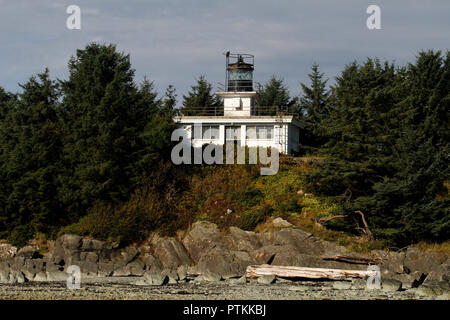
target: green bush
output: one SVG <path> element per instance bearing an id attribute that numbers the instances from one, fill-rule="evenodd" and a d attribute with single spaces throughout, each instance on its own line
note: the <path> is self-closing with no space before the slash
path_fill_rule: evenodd
<path id="1" fill-rule="evenodd" d="M 29 239 L 30 239 L 34 236 L 34 232 L 26 225 L 19 225 L 12 230 L 7 239 L 7 240 L 10 244 L 19 248 L 24 246 L 27 245 Z"/>
<path id="2" fill-rule="evenodd" d="M 93 207 L 89 209 L 87 215 L 83 217 L 76 223 L 62 229 L 59 233 L 73 233 L 86 236 L 90 236 L 98 239 L 118 242 L 121 244 L 126 244 L 146 239 L 152 231 L 158 231 L 164 234 L 173 234 L 177 227 L 177 220 L 171 209 L 159 192 L 151 188 L 145 188 L 134 193 L 130 200 L 120 205 L 115 206 L 108 203 L 96 203 Z"/>
<path id="3" fill-rule="evenodd" d="M 239 220 L 239 228 L 246 230 L 254 230 L 258 224 L 264 222 L 266 218 L 271 216 L 274 210 L 271 206 L 267 204 L 263 204 L 262 206 L 258 206 L 242 213 Z"/>

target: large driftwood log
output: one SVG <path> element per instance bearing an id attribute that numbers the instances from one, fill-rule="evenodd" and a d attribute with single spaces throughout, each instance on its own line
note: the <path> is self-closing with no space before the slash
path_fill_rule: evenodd
<path id="1" fill-rule="evenodd" d="M 346 270 L 338 269 L 314 268 L 287 266 L 259 265 L 257 266 L 247 266 L 246 275 L 247 278 L 257 278 L 264 275 L 288 278 L 322 279 L 339 280 L 350 280 L 354 278 L 362 278 L 364 279 L 370 276 L 376 276 L 377 271 Z"/>

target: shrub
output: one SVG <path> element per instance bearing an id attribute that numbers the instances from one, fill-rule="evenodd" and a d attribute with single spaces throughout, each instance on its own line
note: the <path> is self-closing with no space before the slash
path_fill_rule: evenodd
<path id="1" fill-rule="evenodd" d="M 62 229 L 60 233 L 73 233 L 91 236 L 103 240 L 113 241 L 125 244 L 146 239 L 152 231 L 159 231 L 165 234 L 169 234 L 174 232 L 176 227 L 176 220 L 170 207 L 164 200 L 159 192 L 150 187 L 138 190 L 134 193 L 130 200 L 120 205 L 114 205 L 107 203 L 97 203 L 89 209 L 87 215 L 74 224 Z"/>
<path id="2" fill-rule="evenodd" d="M 7 240 L 10 244 L 19 248 L 24 246 L 27 245 L 29 239 L 31 239 L 34 235 L 34 233 L 30 227 L 26 225 L 19 225 L 12 230 L 7 239 Z"/>
<path id="3" fill-rule="evenodd" d="M 271 206 L 267 204 L 263 204 L 263 205 L 255 207 L 242 213 L 238 225 L 240 229 L 247 230 L 254 230 L 258 224 L 264 222 L 266 218 L 271 216 L 274 210 Z"/>

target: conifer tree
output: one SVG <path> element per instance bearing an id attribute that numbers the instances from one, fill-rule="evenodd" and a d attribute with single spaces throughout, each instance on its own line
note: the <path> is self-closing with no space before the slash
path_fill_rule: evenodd
<path id="1" fill-rule="evenodd" d="M 448 158 L 449 150 L 449 94 L 450 90 L 449 55 L 444 60 L 439 52 L 420 52 L 415 63 L 405 68 L 396 68 L 392 65 L 369 59 L 363 66 L 353 63 L 347 66 L 338 78 L 330 99 L 331 117 L 327 122 L 329 129 L 329 142 L 326 150 L 329 156 L 317 171 L 308 176 L 309 182 L 317 192 L 329 195 L 345 195 L 341 214 L 346 214 L 347 218 L 331 224 L 348 231 L 354 231 L 354 210 L 360 210 L 365 213 L 367 222 L 375 236 L 389 240 L 392 245 L 402 246 L 422 240 L 439 241 L 448 239 L 450 235 L 450 217 L 448 193 L 445 183 L 449 178 Z"/>
<path id="2" fill-rule="evenodd" d="M 187 95 L 183 95 L 183 106 L 182 111 L 188 112 L 189 115 L 202 114 L 210 115 L 214 115 L 221 103 L 220 99 L 212 92 L 212 85 L 207 81 L 203 75 L 200 76 L 195 85 L 191 86 L 191 90 L 189 91 Z"/>
<path id="3" fill-rule="evenodd" d="M 273 75 L 270 79 L 258 92 L 258 97 L 256 101 L 256 104 L 261 107 L 261 112 L 266 112 L 270 114 L 274 114 L 277 110 L 282 111 L 292 111 L 297 102 L 296 98 L 291 98 L 287 87 L 284 83 L 283 79 L 278 79 Z"/>
<path id="4" fill-rule="evenodd" d="M 167 115 L 171 116 L 174 114 L 174 110 L 176 106 L 177 101 L 177 97 L 176 90 L 173 85 L 169 85 L 166 89 L 164 97 L 162 101 L 162 104 L 160 112 L 165 115 Z"/>
<path id="5" fill-rule="evenodd" d="M 319 71 L 319 64 L 313 64 L 311 73 L 308 76 L 311 82 L 309 87 L 303 83 L 301 83 L 303 94 L 300 98 L 299 103 L 299 108 L 303 121 L 304 127 L 301 133 L 301 143 L 304 148 L 310 151 L 316 150 L 324 145 L 326 141 L 325 136 L 325 132 L 326 128 L 324 124 L 326 119 L 329 117 L 329 110 L 327 110 L 327 105 L 329 94 L 327 87 L 327 83 L 328 79 L 324 79 L 324 74 Z"/>
<path id="6" fill-rule="evenodd" d="M 76 217 L 82 214 L 95 200 L 118 201 L 126 199 L 133 188 L 132 180 L 136 175 L 135 166 L 141 145 L 139 136 L 150 119 L 154 105 L 149 82 L 145 83 L 140 93 L 133 80 L 134 71 L 131 67 L 129 55 L 117 52 L 114 45 L 100 45 L 92 43 L 82 50 L 77 50 L 76 56 L 71 58 L 69 64 L 69 80 L 63 82 L 65 119 L 64 144 L 64 158 L 66 170 L 62 183 L 64 187 L 60 192 L 61 199 L 67 206 L 68 211 Z"/>
<path id="7" fill-rule="evenodd" d="M 15 102 L 14 107 L 10 109 L 0 127 L 1 163 L 0 171 L 5 178 L 2 190 L 1 202 L 1 226 L 7 229 L 10 241 L 20 246 L 36 232 L 53 232 L 52 228 L 58 225 L 64 218 L 61 214 L 59 203 L 56 198 L 57 188 L 57 177 L 60 171 L 61 135 L 57 108 L 59 96 L 58 85 L 49 78 L 49 73 L 46 69 L 44 72 L 30 78 L 26 84 L 22 85 L 23 91 Z"/>

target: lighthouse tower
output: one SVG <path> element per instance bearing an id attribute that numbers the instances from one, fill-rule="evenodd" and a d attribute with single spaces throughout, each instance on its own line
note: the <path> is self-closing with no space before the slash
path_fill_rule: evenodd
<path id="1" fill-rule="evenodd" d="M 215 93 L 219 96 L 224 99 L 224 116 L 251 116 L 254 106 L 254 99 L 257 94 L 253 88 L 254 56 L 249 54 L 233 54 L 227 51 L 226 56 L 226 68 L 225 91 Z"/>
<path id="2" fill-rule="evenodd" d="M 298 152 L 299 148 L 300 127 L 302 126 L 297 115 L 289 111 L 286 106 L 255 106 L 255 98 L 258 94 L 254 89 L 253 79 L 254 63 L 254 56 L 249 54 L 233 54 L 227 51 L 225 71 L 226 75 L 224 89 L 215 94 L 224 99 L 223 112 L 215 107 L 209 108 L 202 106 L 182 109 L 179 115 L 174 117 L 175 124 L 186 132 L 186 137 L 191 140 L 193 147 L 201 147 L 206 144 L 224 145 L 230 143 L 242 146 L 252 147 L 277 148 L 279 152 L 288 154 Z M 194 127 L 202 127 L 195 132 Z"/>

